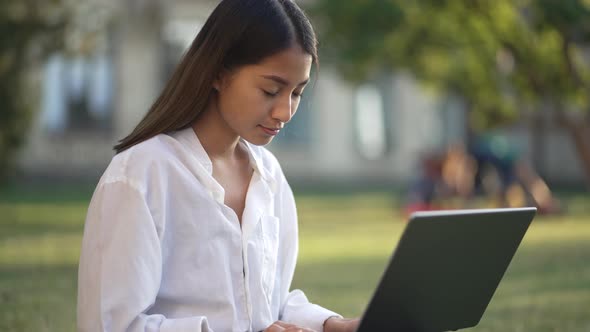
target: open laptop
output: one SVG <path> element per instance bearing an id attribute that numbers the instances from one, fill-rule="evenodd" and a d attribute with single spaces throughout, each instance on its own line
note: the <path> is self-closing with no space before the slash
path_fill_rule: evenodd
<path id="1" fill-rule="evenodd" d="M 531 222 L 536 212 L 536 208 L 515 208 L 509 209 L 460 210 L 421 212 L 412 214 L 377 288 L 364 314 L 357 332 L 389 331 L 394 332 L 439 332 L 456 330 L 471 327 L 478 324 Z"/>

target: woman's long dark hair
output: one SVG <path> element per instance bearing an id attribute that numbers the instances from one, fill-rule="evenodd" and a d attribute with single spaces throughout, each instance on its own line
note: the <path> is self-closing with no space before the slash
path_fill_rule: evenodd
<path id="1" fill-rule="evenodd" d="M 312 25 L 302 10 L 291 0 L 223 0 L 214 10 L 175 70 L 162 92 L 132 133 L 120 141 L 114 148 L 119 153 L 139 143 L 159 134 L 189 127 L 200 113 L 204 110 L 216 92 L 212 84 L 222 70 L 232 70 L 244 65 L 259 63 L 265 58 L 288 48 L 295 43 L 299 44 L 305 52 L 312 56 L 313 63 L 317 65 L 317 41 Z"/>

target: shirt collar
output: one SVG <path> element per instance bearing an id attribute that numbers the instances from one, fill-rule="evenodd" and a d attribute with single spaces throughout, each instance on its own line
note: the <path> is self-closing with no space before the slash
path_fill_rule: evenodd
<path id="1" fill-rule="evenodd" d="M 176 132 L 174 135 L 180 142 L 188 147 L 190 151 L 194 153 L 194 156 L 199 162 L 207 171 L 209 175 L 212 175 L 212 163 L 208 155 L 199 140 L 192 127 L 187 127 L 189 128 L 182 129 Z"/>
<path id="2" fill-rule="evenodd" d="M 208 155 L 197 136 L 192 127 L 189 127 L 178 131 L 174 135 L 181 143 L 189 147 L 198 161 L 212 177 L 212 163 Z M 240 137 L 240 142 L 246 149 L 248 153 L 251 167 L 260 174 L 261 178 L 270 184 L 271 189 L 275 191 L 276 186 L 275 182 L 267 168 L 265 167 L 258 149 L 245 140 Z"/>
<path id="3" fill-rule="evenodd" d="M 240 141 L 246 148 L 250 157 L 250 163 L 256 172 L 260 174 L 262 179 L 266 181 L 270 186 L 271 190 L 274 192 L 276 189 L 276 183 L 275 179 L 271 176 L 271 172 L 266 168 L 262 160 L 261 152 L 261 148 L 253 146 L 248 142 L 240 137 Z"/>

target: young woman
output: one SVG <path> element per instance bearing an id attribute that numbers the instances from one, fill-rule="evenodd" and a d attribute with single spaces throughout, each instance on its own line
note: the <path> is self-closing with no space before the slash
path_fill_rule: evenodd
<path id="1" fill-rule="evenodd" d="M 223 0 L 210 16 L 160 96 L 134 131 L 115 147 L 117 153 L 100 180 L 90 204 L 86 221 L 79 271 L 78 308 L 78 330 L 83 331 L 268 331 L 355 331 L 359 320 L 346 320 L 333 312 L 311 303 L 300 290 L 289 291 L 296 263 L 298 235 L 296 210 L 293 195 L 275 157 L 261 146 L 270 142 L 293 116 L 309 77 L 312 65 L 317 65 L 316 39 L 312 27 L 302 11 L 290 0 Z"/>

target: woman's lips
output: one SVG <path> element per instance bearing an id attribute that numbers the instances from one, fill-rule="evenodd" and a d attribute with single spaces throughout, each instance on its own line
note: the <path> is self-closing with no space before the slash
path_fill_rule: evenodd
<path id="1" fill-rule="evenodd" d="M 280 128 L 271 128 L 265 127 L 261 125 L 260 126 L 265 133 L 269 135 L 274 136 L 278 134 L 280 130 Z"/>

